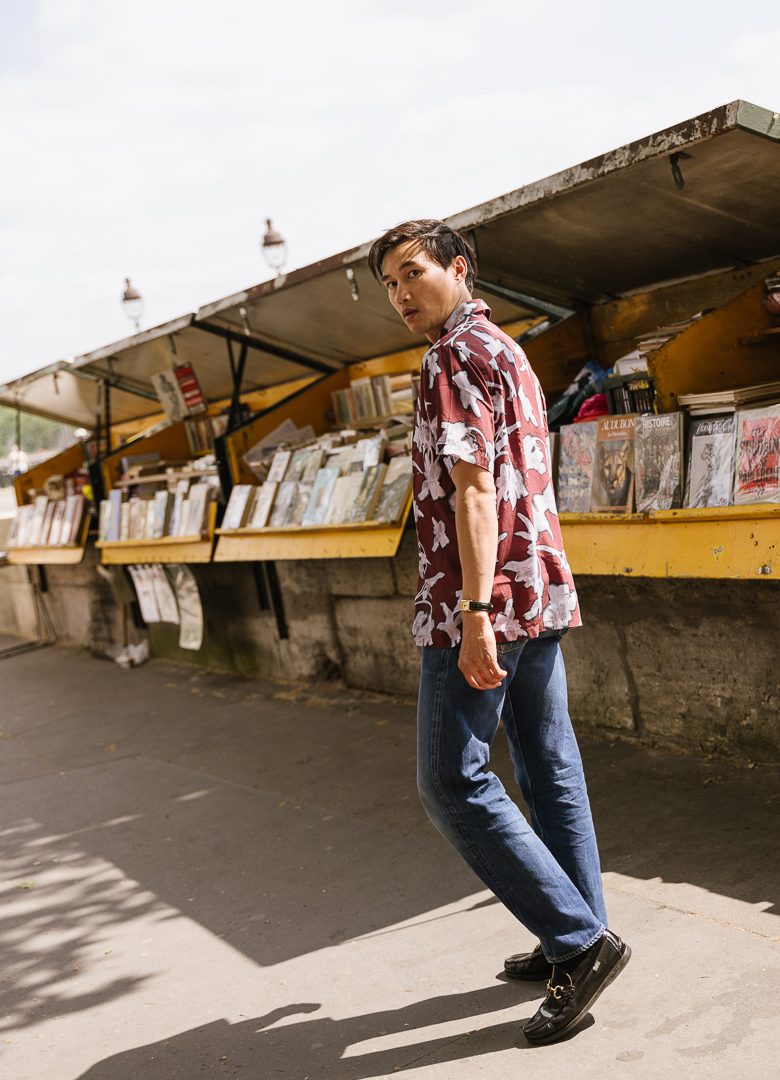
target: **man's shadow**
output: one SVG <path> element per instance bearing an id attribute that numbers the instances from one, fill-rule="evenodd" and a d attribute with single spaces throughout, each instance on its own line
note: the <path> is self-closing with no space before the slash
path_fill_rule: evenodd
<path id="1" fill-rule="evenodd" d="M 293 1016 L 314 1013 L 321 1007 L 316 1003 L 298 1003 L 280 1007 L 263 1016 L 233 1024 L 222 1019 L 175 1036 L 107 1058 L 88 1069 L 78 1080 L 123 1080 L 141 1075 L 145 1080 L 171 1080 L 204 1072 L 243 1068 L 250 1077 L 264 1078 L 278 1075 L 302 1080 L 311 1075 L 324 1075 L 330 1080 L 364 1080 L 420 1066 L 422 1059 L 429 1065 L 514 1049 L 531 1049 L 522 1033 L 522 1025 L 535 1010 L 544 992 L 544 983 L 513 983 L 505 980 L 497 985 L 470 992 L 438 996 L 393 1010 L 358 1015 L 340 1020 L 325 1016 L 272 1026 Z M 476 1031 L 417 1041 L 407 1041 L 393 1048 L 374 1050 L 366 1049 L 344 1057 L 345 1053 L 364 1042 L 399 1033 L 515 1008 L 512 1018 Z M 573 1035 L 594 1023 L 589 1016 Z"/>

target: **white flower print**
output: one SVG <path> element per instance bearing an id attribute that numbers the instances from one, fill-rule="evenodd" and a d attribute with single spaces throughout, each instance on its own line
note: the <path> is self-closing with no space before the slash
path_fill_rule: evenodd
<path id="1" fill-rule="evenodd" d="M 435 444 L 435 423 L 432 423 L 422 415 L 418 413 L 417 420 L 414 427 L 413 438 L 414 445 L 422 452 L 428 450 L 432 450 Z"/>
<path id="2" fill-rule="evenodd" d="M 461 363 L 465 366 L 471 356 L 475 355 L 464 340 L 459 338 L 453 342 L 453 347 L 457 352 Z"/>
<path id="3" fill-rule="evenodd" d="M 426 354 L 425 361 L 427 367 L 429 378 L 428 388 L 431 389 L 433 387 L 436 375 L 441 373 L 441 368 L 438 362 L 438 354 L 434 349 Z"/>
<path id="4" fill-rule="evenodd" d="M 517 393 L 515 384 L 512 372 L 506 369 L 501 369 L 501 373 L 507 385 L 508 393 L 508 400 L 511 401 L 516 397 Z"/>
<path id="5" fill-rule="evenodd" d="M 489 355 L 494 358 L 500 354 L 504 348 L 504 343 L 498 338 L 484 333 L 473 328 L 471 332 L 473 336 L 482 341 Z"/>
<path id="6" fill-rule="evenodd" d="M 471 429 L 464 422 L 458 421 L 454 422 L 442 421 L 442 444 L 439 449 L 443 456 L 458 458 L 470 463 L 476 463 L 476 448 L 474 438 L 470 435 Z"/>
<path id="7" fill-rule="evenodd" d="M 466 409 L 471 410 L 478 419 L 482 416 L 479 401 L 484 402 L 484 398 L 480 390 L 471 383 L 465 371 L 461 371 L 453 376 L 452 381 L 459 391 L 462 406 Z"/>
<path id="8" fill-rule="evenodd" d="M 438 581 L 444 577 L 443 572 L 439 572 L 432 577 L 423 581 L 423 584 L 416 596 L 416 600 L 420 602 L 429 601 L 431 589 Z"/>
<path id="9" fill-rule="evenodd" d="M 499 475 L 496 488 L 498 502 L 505 501 L 510 502 L 514 510 L 519 498 L 527 496 L 528 492 L 524 484 L 521 471 L 515 468 L 511 461 L 501 461 Z"/>
<path id="10" fill-rule="evenodd" d="M 433 534 L 433 539 L 432 550 L 435 551 L 446 546 L 450 543 L 450 539 L 447 535 L 446 528 L 446 523 L 435 518 L 432 518 Z"/>
<path id="11" fill-rule="evenodd" d="M 525 392 L 521 383 L 518 389 L 520 399 L 524 418 L 527 422 L 531 422 L 535 427 L 539 427 L 539 422 L 537 419 L 530 401 Z"/>
<path id="12" fill-rule="evenodd" d="M 428 556 L 419 540 L 418 541 L 418 573 L 420 578 L 423 578 L 430 564 Z"/>
<path id="13" fill-rule="evenodd" d="M 429 646 L 433 644 L 431 635 L 434 628 L 434 621 L 430 613 L 423 611 L 418 611 L 415 616 L 412 627 L 412 632 L 415 644 L 419 646 Z"/>
<path id="14" fill-rule="evenodd" d="M 532 509 L 535 529 L 538 534 L 549 533 L 553 535 L 547 515 L 551 514 L 555 519 L 557 513 L 553 485 L 549 482 L 542 493 L 537 493 L 532 496 Z"/>
<path id="15" fill-rule="evenodd" d="M 550 584 L 548 592 L 548 603 L 544 609 L 542 616 L 543 625 L 549 629 L 559 629 L 569 625 L 577 605 L 577 597 L 568 584 L 564 583 L 559 585 Z"/>
<path id="16" fill-rule="evenodd" d="M 513 350 L 516 364 L 520 371 L 524 371 L 528 369 L 527 359 L 523 350 L 515 342 Z"/>
<path id="17" fill-rule="evenodd" d="M 444 620 L 436 625 L 436 629 L 445 632 L 450 638 L 453 646 L 457 644 L 461 638 L 461 634 L 460 623 L 462 618 L 457 600 L 452 611 L 445 602 L 440 602 L 440 606 L 444 614 Z"/>
<path id="18" fill-rule="evenodd" d="M 515 617 L 514 610 L 514 600 L 510 597 L 506 602 L 503 613 L 497 614 L 494 621 L 494 631 L 502 634 L 507 641 L 514 641 L 523 636 L 528 636 L 519 620 Z"/>
<path id="19" fill-rule="evenodd" d="M 443 497 L 445 493 L 440 481 L 441 475 L 441 467 L 439 463 L 430 452 L 425 452 L 423 459 L 424 480 L 418 496 L 418 500 L 422 501 L 428 497 L 434 500 Z"/>
<path id="20" fill-rule="evenodd" d="M 545 445 L 544 441 L 538 436 L 528 434 L 523 437 L 523 450 L 525 462 L 528 470 L 537 472 L 543 476 L 547 471 Z"/>

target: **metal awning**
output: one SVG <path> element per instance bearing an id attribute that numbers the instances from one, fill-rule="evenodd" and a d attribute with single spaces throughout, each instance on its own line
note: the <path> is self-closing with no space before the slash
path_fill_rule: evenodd
<path id="1" fill-rule="evenodd" d="M 499 323 L 546 311 L 555 315 L 677 280 L 749 264 L 780 254 L 780 115 L 745 102 L 737 101 L 448 218 L 449 224 L 468 233 L 476 245 L 480 266 L 477 293 L 488 300 Z M 399 321 L 367 267 L 368 243 L 204 306 L 196 313 L 83 356 L 57 373 L 58 393 L 54 388 L 50 369 L 28 376 L 22 406 L 90 427 L 95 420 L 98 380 L 112 381 L 111 414 L 117 422 L 156 412 L 149 376 L 179 359 L 191 362 L 210 401 L 229 397 L 233 388 L 229 348 L 235 364 L 245 346 L 244 391 L 269 386 L 420 344 Z M 0 401 L 12 404 L 19 381 L 0 388 Z"/>

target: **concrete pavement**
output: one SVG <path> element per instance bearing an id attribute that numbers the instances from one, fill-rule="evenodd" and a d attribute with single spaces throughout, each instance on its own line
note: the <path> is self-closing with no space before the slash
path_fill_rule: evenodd
<path id="1" fill-rule="evenodd" d="M 326 686 L 261 683 L 157 661 L 130 672 L 71 649 L 51 648 L 0 662 L 0 947 L 0 1071 L 5 1080 L 175 1080 L 208 1076 L 345 1080 L 402 1075 L 412 1080 L 503 1080 L 508 1077 L 643 1078 L 688 1077 L 775 1080 L 780 1053 L 777 834 L 780 786 L 776 769 L 661 754 L 626 744 L 581 740 L 600 841 L 611 924 L 635 950 L 631 963 L 571 1039 L 547 1048 L 528 1048 L 520 1024 L 536 1009 L 544 987 L 498 979 L 503 955 L 534 943 L 428 825 L 415 796 L 413 704 Z M 495 767 L 512 784 L 506 750 L 499 738 Z"/>

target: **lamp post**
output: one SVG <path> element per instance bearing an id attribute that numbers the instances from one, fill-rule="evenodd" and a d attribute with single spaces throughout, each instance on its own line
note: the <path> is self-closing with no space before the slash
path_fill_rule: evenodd
<path id="1" fill-rule="evenodd" d="M 273 226 L 272 221 L 269 217 L 266 221 L 266 231 L 260 243 L 264 259 L 271 270 L 276 274 L 280 274 L 286 261 L 287 249 L 286 242 L 281 234 Z"/>
<path id="2" fill-rule="evenodd" d="M 126 314 L 134 324 L 136 331 L 140 331 L 140 324 L 144 308 L 144 301 L 141 295 L 135 288 L 128 277 L 125 280 L 125 288 L 122 294 L 121 302 Z"/>

